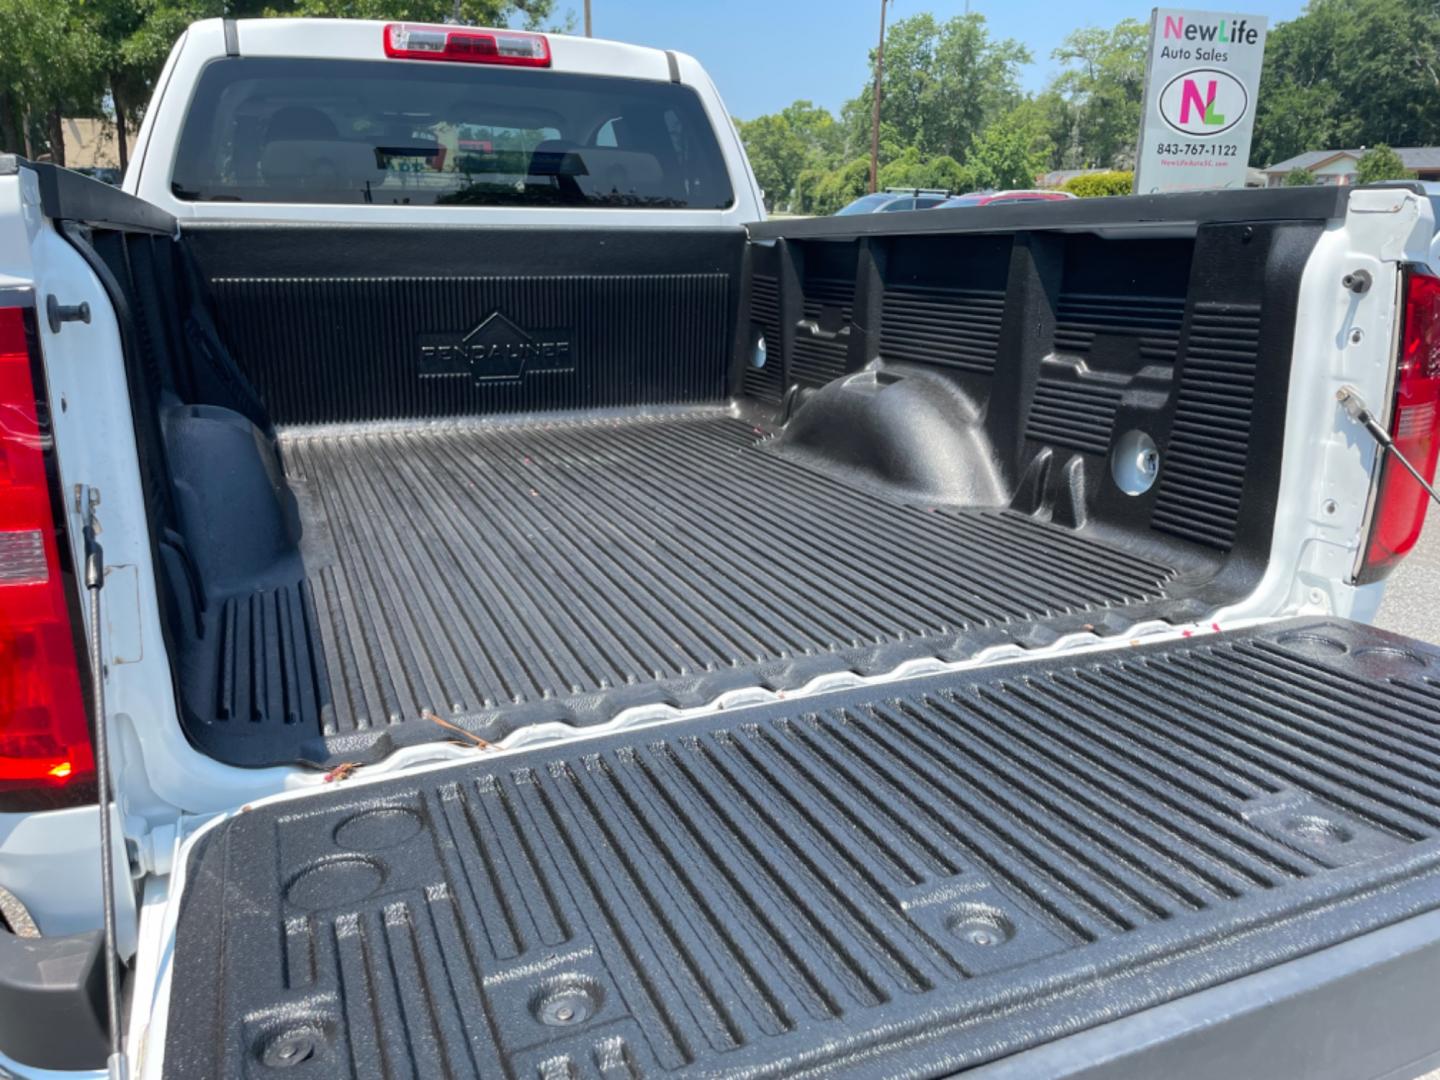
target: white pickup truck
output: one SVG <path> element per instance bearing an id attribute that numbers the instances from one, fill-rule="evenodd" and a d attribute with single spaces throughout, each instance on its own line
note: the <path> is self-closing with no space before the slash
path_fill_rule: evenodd
<path id="1" fill-rule="evenodd" d="M 767 223 L 735 132 L 707 77 L 689 57 L 599 42 L 471 28 L 257 21 L 197 23 L 169 59 L 122 192 L 50 166 L 0 158 L 0 1076 L 130 1072 L 142 1077 L 837 1075 L 1402 1077 L 1424 1071 L 1440 1049 L 1440 650 L 1361 625 L 1423 524 L 1426 492 L 1381 441 L 1433 478 L 1440 406 L 1440 281 L 1426 268 L 1434 210 L 1416 185 L 1150 196 Z"/>

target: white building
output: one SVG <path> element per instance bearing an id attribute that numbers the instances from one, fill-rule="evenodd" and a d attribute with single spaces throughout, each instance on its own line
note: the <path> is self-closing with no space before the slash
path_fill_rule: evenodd
<path id="1" fill-rule="evenodd" d="M 1275 164 L 1264 170 L 1269 187 L 1283 186 L 1287 174 L 1301 168 L 1311 172 L 1317 184 L 1346 185 L 1354 183 L 1360 158 L 1366 153 L 1366 148 L 1311 151 Z M 1440 147 L 1395 148 L 1407 169 L 1415 171 L 1421 180 L 1440 180 Z"/>

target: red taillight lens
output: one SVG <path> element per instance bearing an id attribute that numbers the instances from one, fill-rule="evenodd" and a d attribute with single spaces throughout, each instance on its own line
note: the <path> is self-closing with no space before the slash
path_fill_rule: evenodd
<path id="1" fill-rule="evenodd" d="M 65 577 L 62 573 L 56 521 L 45 457 L 49 435 L 41 421 L 23 310 L 0 308 L 0 810 L 30 806 L 38 795 L 41 806 L 64 802 L 66 794 L 87 798 L 95 771 Z"/>
<path id="2" fill-rule="evenodd" d="M 1415 269 L 1406 269 L 1403 331 L 1390 432 L 1397 450 L 1433 483 L 1440 446 L 1436 423 L 1440 423 L 1440 279 Z M 1424 521 L 1429 496 L 1408 472 L 1388 453 L 1384 462 L 1366 555 L 1358 580 L 1363 584 L 1383 579 L 1416 544 Z"/>
<path id="3" fill-rule="evenodd" d="M 548 40 L 544 35 L 504 30 L 422 25 L 401 23 L 386 25 L 384 29 L 384 49 L 387 57 L 533 67 L 550 67 L 551 55 Z"/>

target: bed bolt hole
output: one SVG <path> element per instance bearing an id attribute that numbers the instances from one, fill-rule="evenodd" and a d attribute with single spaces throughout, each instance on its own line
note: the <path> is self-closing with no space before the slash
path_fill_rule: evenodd
<path id="1" fill-rule="evenodd" d="M 306 1030 L 284 1032 L 269 1043 L 262 1056 L 263 1063 L 272 1068 L 287 1068 L 299 1065 L 313 1057 L 316 1050 L 316 1033 Z"/>
<path id="2" fill-rule="evenodd" d="M 1357 327 L 1351 330 L 1349 337 L 1349 342 L 1353 345 L 1358 345 L 1363 341 L 1364 337 L 1363 330 Z"/>
<path id="3" fill-rule="evenodd" d="M 601 987 L 592 980 L 581 976 L 562 976 L 550 981 L 532 998 L 531 1009 L 536 1019 L 548 1026 L 573 1026 L 586 1022 L 599 1011 L 604 996 Z"/>
<path id="4" fill-rule="evenodd" d="M 983 948 L 993 948 L 1004 944 L 1014 937 L 1015 928 L 1010 919 L 998 909 L 982 904 L 962 904 L 952 912 L 946 922 L 947 929 L 964 943 Z"/>
<path id="5" fill-rule="evenodd" d="M 1285 821 L 1285 828 L 1300 839 L 1319 845 L 1343 844 L 1353 840 L 1353 833 L 1346 827 L 1327 818 L 1316 815 L 1301 815 Z"/>
<path id="6" fill-rule="evenodd" d="M 1338 505 L 1336 501 L 1332 499 L 1326 499 L 1322 506 L 1323 510 L 1326 515 L 1333 515 L 1337 513 L 1338 509 Z"/>

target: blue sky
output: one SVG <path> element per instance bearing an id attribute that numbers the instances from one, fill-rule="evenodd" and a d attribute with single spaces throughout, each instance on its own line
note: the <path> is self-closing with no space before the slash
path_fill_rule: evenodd
<path id="1" fill-rule="evenodd" d="M 709 69 L 733 115 L 748 119 L 778 109 L 799 98 L 808 98 L 837 112 L 867 78 L 867 53 L 878 33 L 879 0 L 592 0 L 595 36 L 684 51 L 695 56 Z M 1091 0 L 1078 4 L 1063 4 L 1050 0 L 972 0 L 972 9 L 985 15 L 995 36 L 1017 38 L 1029 48 L 1037 61 L 1024 73 L 1027 89 L 1040 89 L 1057 69 L 1049 55 L 1070 31 L 1084 25 L 1109 26 L 1128 16 L 1148 20 L 1150 8 L 1121 0 Z M 900 18 L 929 10 L 942 19 L 965 11 L 965 0 L 895 0 L 887 19 Z M 1303 7 L 1303 0 L 1247 0 L 1238 13 L 1264 15 L 1274 22 L 1295 17 Z M 581 0 L 558 0 L 557 9 L 573 8 L 580 19 Z"/>

